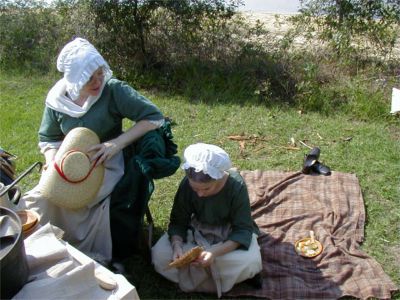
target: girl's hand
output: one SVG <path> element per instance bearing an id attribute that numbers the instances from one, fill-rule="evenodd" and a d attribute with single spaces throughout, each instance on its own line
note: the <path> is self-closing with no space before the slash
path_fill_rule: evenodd
<path id="1" fill-rule="evenodd" d="M 203 267 L 207 267 L 211 265 L 214 261 L 215 257 L 213 253 L 210 251 L 203 251 L 200 255 L 193 263 L 194 265 Z"/>
<path id="2" fill-rule="evenodd" d="M 181 257 L 183 254 L 182 242 L 174 242 L 172 243 L 173 255 L 172 259 L 173 261 Z"/>

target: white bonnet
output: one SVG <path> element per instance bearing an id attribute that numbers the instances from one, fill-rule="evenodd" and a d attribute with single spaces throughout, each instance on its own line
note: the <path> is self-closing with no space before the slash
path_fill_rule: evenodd
<path id="1" fill-rule="evenodd" d="M 64 78 L 67 85 L 67 90 L 73 101 L 77 99 L 82 88 L 89 80 L 92 75 L 99 67 L 103 67 L 106 77 L 111 77 L 112 73 L 108 64 L 92 44 L 82 38 L 77 38 L 64 46 L 59 55 L 57 61 L 57 68 L 59 71 L 64 73 Z"/>
<path id="2" fill-rule="evenodd" d="M 224 171 L 228 170 L 231 166 L 231 161 L 228 154 L 221 148 L 217 146 L 209 144 L 201 143 L 196 143 L 198 144 L 193 144 L 187 147 L 184 152 L 184 157 L 185 161 L 182 167 L 184 169 L 194 168 L 196 172 L 202 172 L 205 174 L 207 174 L 214 179 L 221 179 L 224 175 Z"/>

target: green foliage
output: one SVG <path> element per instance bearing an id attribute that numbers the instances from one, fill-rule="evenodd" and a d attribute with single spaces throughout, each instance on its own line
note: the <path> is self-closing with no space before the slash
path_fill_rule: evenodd
<path id="1" fill-rule="evenodd" d="M 378 0 L 374 1 L 364 0 L 301 0 L 302 7 L 301 14 L 293 18 L 294 23 L 299 27 L 299 31 L 307 38 L 320 40 L 327 43 L 336 53 L 340 57 L 370 57 L 376 55 L 382 57 L 389 58 L 395 44 L 397 37 L 398 27 L 400 19 L 400 3 L 397 1 L 392 1 Z"/>
<path id="2" fill-rule="evenodd" d="M 50 70 L 49 59 L 54 58 L 57 52 L 58 42 L 58 37 L 60 28 L 58 25 L 57 17 L 50 8 L 47 7 L 44 1 L 40 0 L 17 0 L 13 1 L 7 0 L 0 0 L 0 67 L 3 69 L 34 69 L 46 72 Z"/>
<path id="3" fill-rule="evenodd" d="M 189 0 L 174 0 L 168 1 L 154 0 L 113 1 L 93 0 L 90 2 L 90 10 L 94 16 L 94 22 L 96 29 L 92 37 L 105 56 L 110 58 L 113 65 L 119 66 L 121 75 L 125 77 L 132 75 L 132 68 L 142 72 L 144 68 L 152 68 L 169 62 L 170 55 L 181 57 L 185 54 L 185 50 L 190 49 L 190 56 L 196 52 L 196 45 L 207 39 L 207 31 L 217 33 L 230 17 L 240 1 L 204 0 L 197 1 Z M 212 44 L 207 48 L 212 50 Z"/>
<path id="4" fill-rule="evenodd" d="M 86 0 L 55 0 L 53 3 L 53 11 L 58 17 L 59 23 L 57 24 L 60 31 L 58 41 L 60 49 L 68 42 L 76 36 L 86 38 L 96 45 L 97 40 L 93 40 L 93 33 L 97 30 L 94 21 L 95 17 L 90 7 L 90 1 Z"/>
<path id="5" fill-rule="evenodd" d="M 0 50 L 0 68 L 23 68 L 51 70 L 48 59 L 55 57 L 60 47 L 75 36 L 88 38 L 103 54 L 121 77 L 131 78 L 147 69 L 154 69 L 185 57 L 190 59 L 197 56 L 204 56 L 208 59 L 215 59 L 215 48 L 221 54 L 231 32 L 222 30 L 234 14 L 234 10 L 242 0 L 203 0 L 199 1 L 187 0 L 172 0 L 168 1 L 156 0 L 113 1 L 97 0 L 58 0 L 49 5 L 43 0 L 0 0 L 1 7 L 0 18 L 2 44 Z"/>

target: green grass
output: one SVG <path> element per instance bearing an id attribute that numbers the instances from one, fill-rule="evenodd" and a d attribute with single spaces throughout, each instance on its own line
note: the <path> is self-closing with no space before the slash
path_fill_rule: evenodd
<path id="1" fill-rule="evenodd" d="M 301 169 L 303 157 L 309 150 L 299 142 L 301 141 L 310 146 L 319 146 L 321 150 L 321 160 L 335 171 L 354 173 L 359 179 L 365 203 L 367 218 L 363 250 L 376 259 L 395 283 L 400 287 L 400 186 L 399 182 L 400 170 L 400 121 L 398 117 L 386 118 L 381 121 L 360 121 L 350 114 L 335 113 L 328 116 L 315 113 L 299 113 L 295 108 L 269 107 L 251 104 L 236 104 L 232 94 L 232 101 L 223 103 L 210 101 L 206 103 L 189 99 L 182 96 L 171 96 L 149 91 L 141 91 L 160 107 L 164 114 L 173 120 L 173 131 L 180 155 L 185 147 L 192 143 L 200 141 L 220 145 L 230 154 L 234 165 L 243 170 L 263 169 L 268 170 L 297 171 Z M 37 147 L 37 132 L 40 122 L 46 94 L 57 78 L 49 76 L 30 76 L 7 74 L 3 72 L 0 76 L 0 146 L 17 156 L 18 175 L 36 161 L 44 160 Z M 157 298 L 213 298 L 207 295 L 182 293 L 172 284 L 160 276 L 137 255 L 128 260 L 128 270 L 132 273 L 131 279 L 142 299 Z M 176 174 L 170 177 L 156 181 L 156 189 L 152 197 L 150 205 L 156 228 L 155 241 L 166 228 L 174 194 L 183 175 L 182 170 L 178 170 Z M 34 171 L 19 183 L 24 192 L 37 184 L 40 175 Z M 243 135 L 254 137 L 245 143 L 242 150 L 238 141 L 230 140 L 230 135 Z M 295 140 L 297 149 L 290 149 L 291 137 Z M 399 293 L 393 298 L 400 299 Z"/>

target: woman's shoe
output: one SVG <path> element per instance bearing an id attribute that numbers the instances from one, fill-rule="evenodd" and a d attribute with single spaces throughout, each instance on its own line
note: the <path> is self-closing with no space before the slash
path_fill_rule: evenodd
<path id="1" fill-rule="evenodd" d="M 302 172 L 305 174 L 309 174 L 313 171 L 313 167 L 318 161 L 318 160 L 320 153 L 320 148 L 316 147 L 315 147 L 306 155 L 305 155 Z"/>
<path id="2" fill-rule="evenodd" d="M 321 174 L 327 176 L 331 174 L 331 171 L 329 167 L 323 164 L 318 161 L 312 166 L 313 171 L 314 171 L 319 174 Z"/>

